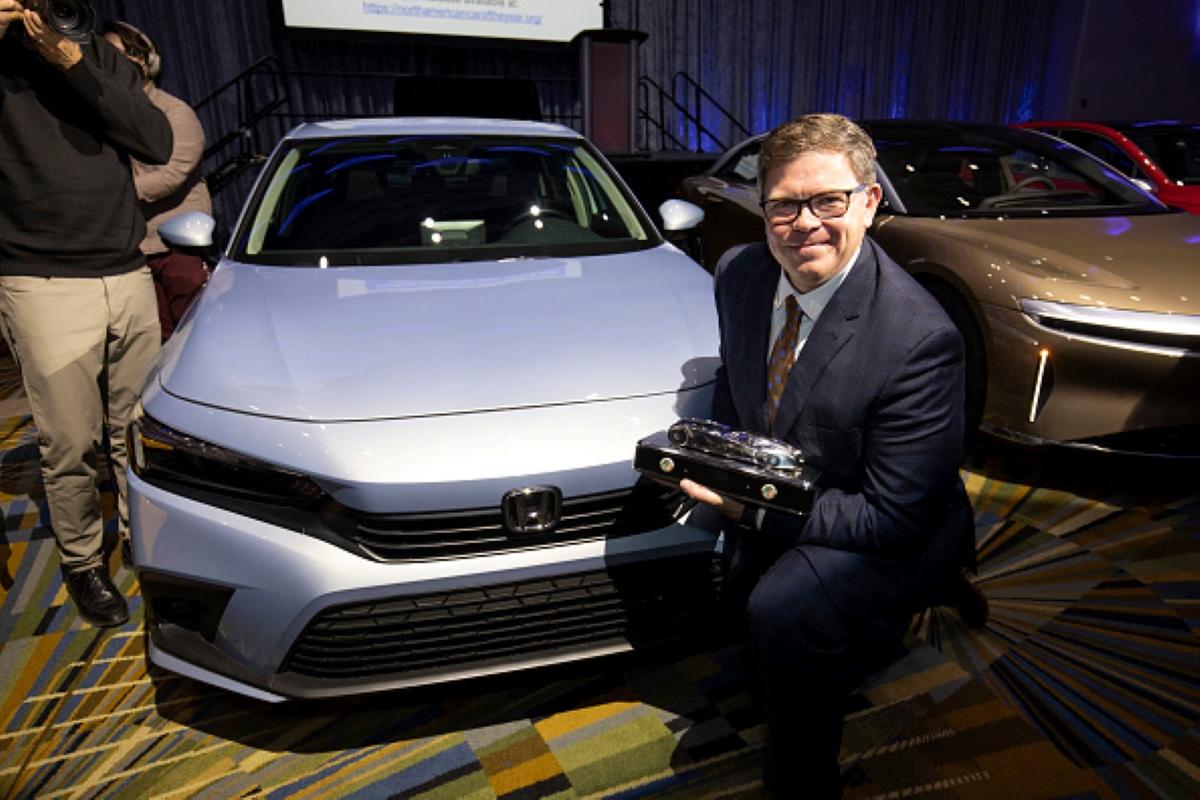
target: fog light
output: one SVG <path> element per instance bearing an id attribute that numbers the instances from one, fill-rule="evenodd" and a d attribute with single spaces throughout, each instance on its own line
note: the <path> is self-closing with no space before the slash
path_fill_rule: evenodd
<path id="1" fill-rule="evenodd" d="M 148 619 L 155 624 L 176 626 L 197 633 L 209 641 L 213 641 L 221 618 L 234 590 L 230 588 L 143 570 L 138 577 Z"/>

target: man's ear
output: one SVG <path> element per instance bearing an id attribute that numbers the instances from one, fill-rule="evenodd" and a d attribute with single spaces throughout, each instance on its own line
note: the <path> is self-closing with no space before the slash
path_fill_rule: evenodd
<path id="1" fill-rule="evenodd" d="M 880 184 L 876 183 L 867 187 L 865 192 L 867 199 L 867 208 L 871 210 L 877 209 L 882 199 L 882 189 Z"/>

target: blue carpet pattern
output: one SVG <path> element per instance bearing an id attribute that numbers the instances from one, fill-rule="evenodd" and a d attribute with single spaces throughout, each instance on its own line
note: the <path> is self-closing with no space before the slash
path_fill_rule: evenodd
<path id="1" fill-rule="evenodd" d="M 102 632 L 81 621 L 63 590 L 41 489 L 35 433 L 12 362 L 0 359 L 0 671 L 0 797 L 27 798 L 664 798 L 756 798 L 764 727 L 744 688 L 742 651 L 735 645 L 654 653 L 359 699 L 262 705 L 147 666 L 136 578 L 113 557 L 110 571 L 131 600 L 133 619 L 122 628 Z M 963 473 L 976 508 L 980 585 L 991 601 L 992 617 L 985 630 L 967 630 L 950 610 L 934 609 L 913 622 L 908 655 L 868 682 L 851 698 L 842 753 L 846 797 L 957 796 L 974 798 L 1197 797 L 1200 793 L 1200 487 L 1183 468 L 1080 456 L 1048 457 L 985 443 Z"/>

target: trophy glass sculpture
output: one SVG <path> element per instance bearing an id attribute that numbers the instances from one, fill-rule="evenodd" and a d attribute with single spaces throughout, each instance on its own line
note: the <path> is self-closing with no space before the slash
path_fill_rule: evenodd
<path id="1" fill-rule="evenodd" d="M 637 442 L 634 464 L 636 469 L 658 480 L 677 483 L 686 477 L 721 494 L 755 506 L 775 509 L 795 514 L 803 514 L 811 510 L 819 473 L 804 461 L 803 454 L 791 444 L 769 437 L 740 430 L 709 420 L 686 419 Z"/>

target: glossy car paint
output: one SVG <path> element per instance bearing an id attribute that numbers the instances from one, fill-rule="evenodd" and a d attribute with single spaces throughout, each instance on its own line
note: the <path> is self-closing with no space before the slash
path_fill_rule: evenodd
<path id="1" fill-rule="evenodd" d="M 405 417 L 607 399 L 674 391 L 696 376 L 680 375 L 679 367 L 695 352 L 707 313 L 697 310 L 696 291 L 705 291 L 703 274 L 681 269 L 679 253 L 667 246 L 629 255 L 304 270 L 234 263 L 213 275 L 185 338 L 169 347 L 161 377 L 170 393 L 200 404 L 266 416 L 322 421 Z M 590 365 L 588 370 L 562 368 L 573 361 Z M 494 374 L 512 379 L 481 381 L 478 376 Z"/>
<path id="2" fill-rule="evenodd" d="M 553 484 L 569 497 L 625 489 L 638 480 L 631 461 L 637 440 L 686 416 L 708 416 L 718 358 L 710 276 L 670 244 L 600 256 L 319 269 L 239 263 L 225 258 L 150 375 L 141 402 L 147 416 L 183 433 L 311 478 L 336 502 L 360 512 L 386 514 L 498 507 L 504 493 L 523 487 Z M 130 474 L 133 559 L 140 576 L 168 575 L 232 591 L 212 641 L 169 624 L 152 628 L 148 655 L 159 666 L 262 700 L 328 696 L 435 682 L 604 654 L 631 646 L 626 642 L 585 643 L 491 663 L 394 674 L 364 680 L 324 681 L 278 673 L 299 632 L 322 610 L 341 605 L 575 574 L 625 564 L 652 563 L 669 572 L 679 557 L 712 555 L 717 542 L 712 532 L 682 521 L 645 533 L 532 547 L 515 544 L 497 553 L 400 561 L 370 560 L 328 542 L 182 496 Z M 507 134 L 578 136 L 560 126 L 468 120 L 396 120 L 305 125 L 291 136 L 501 131 Z"/>
<path id="3" fill-rule="evenodd" d="M 869 233 L 889 255 L 925 284 L 949 291 L 949 297 L 967 310 L 981 337 L 986 356 L 987 391 L 981 427 L 1012 439 L 1092 448 L 1142 451 L 1141 445 L 1119 441 L 1118 435 L 1177 428 L 1194 430 L 1200 423 L 1200 406 L 1194 401 L 1200 379 L 1200 298 L 1194 266 L 1200 262 L 1200 221 L 1190 214 L 1121 215 L 1047 219 L 1006 217 L 960 219 L 910 216 L 895 213 L 897 195 L 881 170 L 886 200 Z M 734 180 L 730 170 L 748 150 L 756 150 L 760 136 L 732 148 L 706 174 L 684 180 L 678 195 L 706 208 L 706 220 L 702 228 L 704 263 L 711 270 L 728 246 L 762 239 L 763 224 L 754 180 Z M 1130 341 L 1118 331 L 1106 337 L 1056 330 L 1040 324 L 1020 309 L 1024 298 L 1049 300 L 1081 306 L 1171 315 L 1192 333 L 1173 346 Z M 1191 443 L 1180 450 L 1151 450 L 1156 455 L 1198 455 Z"/>
<path id="4" fill-rule="evenodd" d="M 1118 339 L 1069 334 L 1040 326 L 1016 306 L 1021 298 L 1045 299 L 1076 305 L 1161 312 L 1200 321 L 1200 303 L 1194 277 L 1182 266 L 1200 244 L 1188 242 L 1200 234 L 1195 218 L 1182 213 L 1157 216 L 1042 220 L 1032 219 L 935 220 L 889 215 L 877 219 L 872 235 L 894 259 L 922 281 L 939 281 L 952 287 L 974 310 L 986 347 L 989 375 L 983 427 L 1012 437 L 1080 443 L 1120 431 L 1194 425 L 1200 421 L 1195 392 L 1200 383 L 1200 360 L 1194 350 L 1133 344 Z M 1053 386 L 1043 386 L 1040 411 L 1029 421 L 1042 349 L 1049 350 Z"/>
<path id="5" fill-rule="evenodd" d="M 1038 121 L 1019 123 L 1016 127 L 1040 131 L 1052 134 L 1065 130 L 1082 131 L 1102 136 L 1125 153 L 1137 166 L 1142 174 L 1130 177 L 1143 178 L 1151 183 L 1157 196 L 1164 204 L 1200 215 L 1200 186 L 1182 185 L 1175 181 L 1129 137 L 1114 127 L 1100 123 L 1072 121 Z"/>

